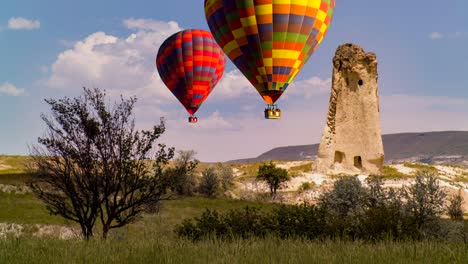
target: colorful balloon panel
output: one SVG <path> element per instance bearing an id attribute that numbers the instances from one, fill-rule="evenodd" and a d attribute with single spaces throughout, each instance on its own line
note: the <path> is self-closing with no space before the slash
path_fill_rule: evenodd
<path id="1" fill-rule="evenodd" d="M 223 75 L 225 63 L 224 53 L 214 39 L 211 33 L 203 30 L 190 29 L 179 32 L 171 36 L 160 46 L 156 60 L 156 65 L 161 78 L 166 85 L 191 115 L 195 114 L 201 105 L 206 99 Z"/>
<path id="2" fill-rule="evenodd" d="M 335 0 L 205 0 L 205 10 L 207 22 L 214 37 L 227 55 L 257 90 L 268 104 L 273 104 L 282 94 L 321 42 L 326 34 L 330 23 L 332 19 L 335 6 Z"/>

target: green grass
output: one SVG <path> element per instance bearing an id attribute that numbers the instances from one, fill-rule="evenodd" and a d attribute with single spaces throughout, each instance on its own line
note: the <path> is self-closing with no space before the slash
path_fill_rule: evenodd
<path id="1" fill-rule="evenodd" d="M 383 168 L 383 172 L 381 176 L 387 179 L 401 179 L 408 178 L 411 176 L 403 173 L 402 173 L 395 168 L 390 166 L 384 166 Z"/>
<path id="2" fill-rule="evenodd" d="M 55 216 L 51 216 L 46 210 L 45 205 L 31 194 L 24 194 L 20 195 L 16 194 L 8 194 L 0 192 L 0 222 L 14 223 L 23 224 L 65 224 L 65 221 L 61 217 Z"/>
<path id="3" fill-rule="evenodd" d="M 439 170 L 433 166 L 428 165 L 419 163 L 413 163 L 405 162 L 403 165 L 406 167 L 414 169 L 418 171 L 426 171 L 430 173 L 435 174 L 437 175 L 439 172 Z"/>
<path id="4" fill-rule="evenodd" d="M 468 247 L 463 244 L 433 241 L 429 242 L 386 242 L 372 243 L 332 241 L 279 240 L 275 238 L 259 239 L 226 242 L 211 240 L 194 243 L 176 238 L 173 231 L 174 227 L 185 219 L 200 216 L 205 208 L 214 209 L 224 212 L 231 209 L 242 208 L 247 205 L 261 207 L 269 210 L 277 205 L 244 201 L 192 197 L 164 202 L 159 214 L 145 215 L 133 224 L 111 231 L 109 240 L 105 241 L 96 238 L 88 242 L 77 240 L 66 241 L 55 239 L 41 239 L 26 235 L 18 238 L 0 238 L 0 263 L 97 263 L 233 263 L 400 263 L 467 263 L 468 255 Z M 31 194 L 10 194 L 0 193 L 0 223 L 37 224 L 70 225 L 60 217 L 49 215 L 44 205 Z M 24 173 L 0 175 L 0 181 L 23 184 L 28 176 Z M 99 228 L 95 234 L 99 236 Z M 394 177 L 395 172 L 390 171 Z"/>
<path id="5" fill-rule="evenodd" d="M 31 238 L 0 240 L 0 259 L 5 263 L 13 264 L 22 263 L 93 263 L 97 264 L 108 263 L 231 263 L 360 263 L 465 263 L 468 258 L 468 252 L 466 245 L 437 242 L 386 242 L 370 244 L 358 242 L 327 241 L 319 242 L 312 242 L 297 240 L 281 240 L 273 239 L 224 242 L 220 241 L 206 241 L 194 243 L 188 241 L 171 239 L 160 237 L 158 233 L 150 232 L 141 237 L 133 236 L 127 239 L 112 239 L 108 241 L 93 240 L 89 242 L 75 241 L 43 240 Z"/>
<path id="6" fill-rule="evenodd" d="M 461 175 L 459 175 L 454 178 L 454 182 L 456 182 L 460 183 L 460 182 L 464 183 L 468 183 L 468 173 L 466 172 L 465 172 Z"/>

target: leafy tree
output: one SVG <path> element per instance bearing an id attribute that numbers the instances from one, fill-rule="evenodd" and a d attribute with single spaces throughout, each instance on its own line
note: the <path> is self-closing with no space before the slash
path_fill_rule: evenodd
<path id="1" fill-rule="evenodd" d="M 205 195 L 209 197 L 214 197 L 217 193 L 219 189 L 220 185 L 220 181 L 217 172 L 214 168 L 206 168 L 202 173 L 202 175 L 200 183 L 200 192 Z"/>
<path id="2" fill-rule="evenodd" d="M 338 235 L 346 235 L 355 236 L 362 221 L 363 220 L 366 207 L 367 191 L 362 185 L 357 177 L 349 176 L 345 177 L 342 177 L 335 182 L 332 190 L 324 193 L 320 196 L 317 205 L 322 213 L 331 233 Z"/>
<path id="3" fill-rule="evenodd" d="M 267 183 L 270 189 L 270 193 L 272 197 L 275 197 L 278 189 L 282 188 L 283 184 L 288 181 L 290 180 L 290 178 L 286 169 L 279 168 L 271 162 L 268 164 L 263 164 L 259 167 L 257 175 L 257 180 L 264 181 Z"/>
<path id="4" fill-rule="evenodd" d="M 234 173 L 232 169 L 229 165 L 225 165 L 221 163 L 217 163 L 215 167 L 215 170 L 218 175 L 219 181 L 220 181 L 222 190 L 225 191 L 229 190 L 233 185 L 234 177 Z"/>
<path id="5" fill-rule="evenodd" d="M 419 230 L 421 228 L 426 224 L 438 219 L 438 218 L 444 211 L 445 199 L 447 195 L 440 186 L 438 181 L 434 175 L 426 171 L 418 171 L 416 175 L 415 182 L 414 184 L 403 189 L 403 197 L 406 201 L 406 209 L 413 219 L 414 223 Z"/>
<path id="6" fill-rule="evenodd" d="M 168 185 L 170 190 L 175 193 L 179 195 L 192 195 L 196 190 L 197 184 L 197 180 L 194 174 L 195 170 L 199 163 L 199 161 L 195 158 L 196 152 L 192 150 L 178 150 L 178 156 L 175 158 L 173 166 L 166 169 L 164 173 L 164 180 Z"/>
<path id="7" fill-rule="evenodd" d="M 47 98 L 46 102 L 51 106 L 52 116 L 41 115 L 47 127 L 47 134 L 38 139 L 39 145 L 32 147 L 30 167 L 34 173 L 29 185 L 32 190 L 46 205 L 51 214 L 59 215 L 80 225 L 82 234 L 86 240 L 93 236 L 93 229 L 98 218 L 101 222 L 103 239 L 107 237 L 109 230 L 127 225 L 136 219 L 149 207 L 167 198 L 165 194 L 166 185 L 161 179 L 163 168 L 173 156 L 173 149 L 160 144 L 157 152 L 152 154 L 155 142 L 165 132 L 164 119 L 150 130 L 136 131 L 132 111 L 137 98 L 122 99 L 111 108 L 105 104 L 106 94 L 98 89 L 84 89 L 84 95 L 71 99 L 67 97 L 57 100 Z M 150 167 L 153 162 L 154 170 Z"/>

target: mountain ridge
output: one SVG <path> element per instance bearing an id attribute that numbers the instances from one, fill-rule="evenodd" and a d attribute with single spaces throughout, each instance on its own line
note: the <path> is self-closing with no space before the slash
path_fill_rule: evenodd
<path id="1" fill-rule="evenodd" d="M 388 134 L 382 135 L 385 154 L 385 163 L 390 163 L 406 161 L 411 161 L 432 164 L 438 164 L 443 163 L 463 165 L 461 164 L 468 164 L 468 131 L 433 131 L 431 132 L 411 132 Z M 283 160 L 287 161 L 294 160 L 314 160 L 317 156 L 319 144 L 288 146 L 274 148 L 254 158 L 239 159 L 228 161 L 226 163 L 251 163 L 272 160 Z"/>

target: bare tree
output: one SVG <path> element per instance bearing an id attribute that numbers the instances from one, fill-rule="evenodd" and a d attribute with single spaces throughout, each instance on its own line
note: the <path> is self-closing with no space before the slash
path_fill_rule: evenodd
<path id="1" fill-rule="evenodd" d="M 154 157 L 152 152 L 155 142 L 165 130 L 164 119 L 150 130 L 136 131 L 132 111 L 137 98 L 122 99 L 111 108 L 105 104 L 105 93 L 96 88 L 92 90 L 84 88 L 84 96 L 71 99 L 66 97 L 59 100 L 49 99 L 45 101 L 52 107 L 52 117 L 42 116 L 48 130 L 46 135 L 38 139 L 40 146 L 33 147 L 30 167 L 33 171 L 33 176 L 29 184 L 35 194 L 44 201 L 50 213 L 58 215 L 80 224 L 83 237 L 88 240 L 93 234 L 93 228 L 98 218 L 102 224 L 102 235 L 105 239 L 110 229 L 121 227 L 135 220 L 149 207 L 165 199 L 166 185 L 161 179 L 164 167 L 173 156 L 173 148 L 166 149 L 165 145 L 161 144 Z"/>

